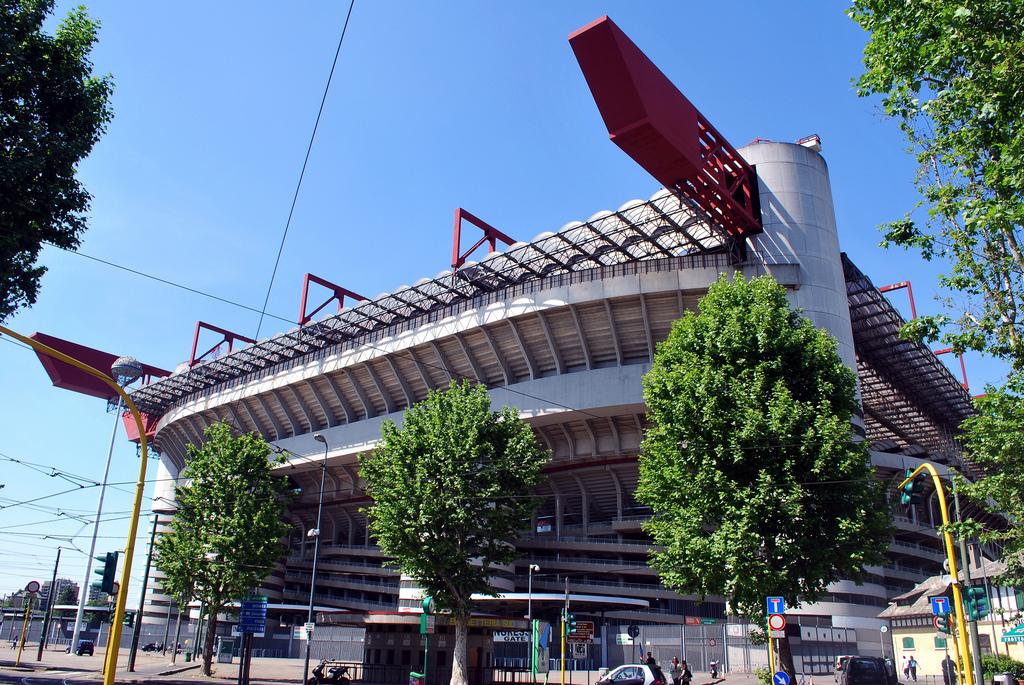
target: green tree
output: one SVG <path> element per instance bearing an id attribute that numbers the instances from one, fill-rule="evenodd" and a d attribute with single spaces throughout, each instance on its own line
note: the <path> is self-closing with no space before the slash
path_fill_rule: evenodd
<path id="1" fill-rule="evenodd" d="M 433 392 L 406 412 L 401 426 L 384 421 L 380 446 L 360 460 L 361 474 L 374 503 L 366 510 L 372 533 L 381 548 L 403 572 L 415 579 L 440 610 L 450 613 L 456 626 L 451 685 L 466 684 L 467 633 L 474 593 L 495 595 L 490 583 L 493 565 L 511 563 L 518 556 L 513 544 L 537 504 L 531 490 L 541 481 L 542 468 L 550 455 L 539 447 L 532 431 L 510 407 L 492 413 L 488 394 L 484 386 L 453 382 L 447 390 Z"/>
<path id="2" fill-rule="evenodd" d="M 1019 587 L 1024 586 L 1024 528 L 1014 524 L 1024 518 L 1024 374 L 1012 374 L 1007 385 L 1000 389 L 988 388 L 989 392 L 975 401 L 977 413 L 966 420 L 962 426 L 961 440 L 968 457 L 979 466 L 986 475 L 974 483 L 963 483 L 966 493 L 979 505 L 992 512 L 1008 519 L 1010 523 L 1004 530 L 990 530 L 984 535 L 988 540 L 1001 543 L 1008 570 L 997 579 L 1000 585 Z"/>
<path id="3" fill-rule="evenodd" d="M 182 607 L 193 597 L 203 602 L 209 615 L 203 654 L 203 673 L 210 676 L 218 615 L 228 603 L 248 593 L 265 579 L 285 551 L 280 539 L 290 530 L 284 518 L 286 512 L 287 480 L 272 475 L 272 467 L 282 459 L 272 459 L 268 442 L 254 433 L 234 438 L 227 423 L 215 423 L 205 430 L 206 442 L 201 446 L 188 445 L 188 461 L 180 477 L 188 483 L 176 488 L 177 511 L 169 526 L 170 530 L 157 540 L 158 567 L 166 575 L 164 586 Z"/>
<path id="4" fill-rule="evenodd" d="M 865 443 L 854 441 L 850 422 L 857 407 L 855 375 L 840 360 L 833 337 L 790 309 L 784 289 L 769 277 L 729 280 L 723 276 L 700 302 L 700 313 L 690 312 L 675 322 L 667 340 L 658 347 L 652 369 L 643 377 L 649 424 L 642 444 L 637 500 L 652 507 L 653 515 L 645 528 L 664 550 L 653 554 L 652 563 L 667 586 L 685 594 L 724 596 L 731 610 L 764 626 L 766 595 L 784 596 L 789 607 L 816 600 L 831 582 L 841 579 L 862 580 L 865 565 L 881 563 L 892 533 L 881 484 L 875 479 Z M 792 657 L 784 640 L 781 665 L 792 674 Z"/>
<path id="5" fill-rule="evenodd" d="M 60 589 L 56 597 L 55 605 L 70 605 L 77 604 L 78 600 L 78 595 L 75 587 L 69 584 L 64 584 Z"/>
<path id="6" fill-rule="evenodd" d="M 96 41 L 99 23 L 88 15 L 84 7 L 73 9 L 50 36 L 43 32 L 43 23 L 53 10 L 55 0 L 0 0 L 0 322 L 21 307 L 35 303 L 44 267 L 35 265 L 43 242 L 74 250 L 79 244 L 91 197 L 75 176 L 78 163 L 90 153 L 112 116 L 109 100 L 113 85 L 112 76 L 94 77 L 89 54 Z"/>
<path id="7" fill-rule="evenodd" d="M 864 53 L 865 70 L 856 83 L 860 96 L 880 95 L 885 113 L 899 122 L 920 165 L 916 180 L 927 214 L 923 224 L 907 216 L 884 226 L 885 243 L 919 249 L 926 258 L 941 257 L 950 264 L 940 281 L 954 296 L 947 300 L 948 315 L 920 319 L 907 330 L 908 335 L 943 339 L 957 350 L 984 350 L 1011 363 L 1017 369 L 1024 369 L 1024 253 L 1021 246 L 1024 217 L 1024 2 L 1012 0 L 854 0 L 848 14 L 870 34 Z"/>

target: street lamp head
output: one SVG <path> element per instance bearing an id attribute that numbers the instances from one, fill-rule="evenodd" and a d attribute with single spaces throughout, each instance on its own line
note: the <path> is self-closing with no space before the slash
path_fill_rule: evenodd
<path id="1" fill-rule="evenodd" d="M 530 564 L 529 567 L 529 571 L 532 572 L 536 572 L 540 571 L 540 569 L 539 565 L 535 564 Z"/>
<path id="2" fill-rule="evenodd" d="M 111 375 L 120 385 L 125 386 L 135 381 L 143 375 L 143 368 L 141 363 L 133 357 L 129 356 L 124 356 L 116 359 L 111 368 Z"/>
<path id="3" fill-rule="evenodd" d="M 326 438 L 320 433 L 317 433 L 313 435 L 313 439 L 316 441 L 325 445 L 327 444 Z"/>

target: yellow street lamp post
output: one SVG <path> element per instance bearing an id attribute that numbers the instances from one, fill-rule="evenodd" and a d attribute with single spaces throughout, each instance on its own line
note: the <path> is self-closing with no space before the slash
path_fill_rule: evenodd
<path id="1" fill-rule="evenodd" d="M 962 669 L 966 685 L 975 685 L 972 664 L 972 656 L 968 648 L 966 637 L 967 633 L 961 586 L 956 563 L 952 536 L 949 529 L 950 523 L 946 501 L 946 496 L 938 472 L 931 463 L 923 463 L 908 475 L 898 486 L 901 489 L 909 483 L 923 471 L 928 471 L 938 494 L 938 498 L 943 527 L 942 534 L 944 541 L 952 581 L 954 606 L 957 624 L 957 631 L 956 640 L 959 644 L 959 653 L 963 655 L 963 665 Z M 980 656 L 974 655 L 975 659 Z"/>
<path id="2" fill-rule="evenodd" d="M 127 593 L 144 490 L 148 458 L 146 428 L 141 414 L 134 402 L 121 386 L 108 374 L 35 340 L 17 333 L 0 324 L 0 334 L 5 334 L 29 346 L 38 353 L 54 358 L 81 370 L 109 385 L 118 395 L 132 414 L 138 429 L 140 449 L 140 467 L 136 488 L 127 541 L 124 552 L 124 564 L 120 589 L 116 596 L 114 617 L 108 637 L 108 657 L 105 664 L 103 681 L 104 685 L 114 685 L 120 639 L 122 631 Z"/>

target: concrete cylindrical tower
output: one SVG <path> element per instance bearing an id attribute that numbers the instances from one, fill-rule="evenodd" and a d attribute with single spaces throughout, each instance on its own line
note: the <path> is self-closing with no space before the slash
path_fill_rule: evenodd
<path id="1" fill-rule="evenodd" d="M 757 170 L 764 233 L 747 241 L 751 260 L 769 265 L 800 264 L 800 288 L 791 293 L 791 304 L 803 309 L 805 315 L 816 325 L 829 331 L 838 341 L 838 351 L 845 364 L 856 373 L 857 369 L 846 288 L 828 170 L 820 153 L 798 144 L 769 142 L 748 145 L 738 151 Z"/>

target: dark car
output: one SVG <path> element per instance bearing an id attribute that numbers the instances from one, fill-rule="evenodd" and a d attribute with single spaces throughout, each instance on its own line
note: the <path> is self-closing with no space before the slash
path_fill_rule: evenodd
<path id="1" fill-rule="evenodd" d="M 145 652 L 154 652 L 163 650 L 163 645 L 155 642 L 151 642 L 144 645 L 141 649 Z"/>
<path id="2" fill-rule="evenodd" d="M 87 655 L 91 656 L 94 655 L 94 642 L 90 640 L 81 639 L 83 640 L 79 640 L 77 648 L 75 650 L 75 654 L 80 656 Z"/>
<path id="3" fill-rule="evenodd" d="M 898 685 L 895 669 L 884 659 L 877 657 L 854 656 L 847 660 L 841 675 L 841 685 Z"/>

